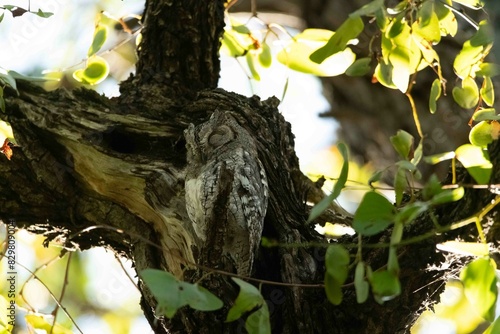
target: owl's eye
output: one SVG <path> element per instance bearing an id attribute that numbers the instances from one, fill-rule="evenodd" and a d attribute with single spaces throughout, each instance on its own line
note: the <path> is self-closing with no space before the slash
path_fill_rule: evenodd
<path id="1" fill-rule="evenodd" d="M 221 146 L 234 139 L 234 133 L 230 127 L 223 125 L 218 127 L 209 135 L 208 141 L 209 145 L 213 147 L 217 147 Z"/>

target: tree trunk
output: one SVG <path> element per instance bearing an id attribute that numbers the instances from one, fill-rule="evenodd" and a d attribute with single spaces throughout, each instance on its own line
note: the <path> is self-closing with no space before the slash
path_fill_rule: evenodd
<path id="1" fill-rule="evenodd" d="M 199 312 L 183 307 L 171 321 L 155 313 L 156 302 L 145 285 L 140 281 L 143 310 L 155 333 L 236 333 L 244 327 L 243 321 L 224 323 L 227 310 L 238 289 L 217 266 L 219 253 L 201 255 L 200 249 L 221 249 L 228 234 L 212 239 L 216 244 L 204 245 L 196 236 L 186 210 L 185 196 L 186 150 L 183 132 L 190 124 L 204 123 L 215 110 L 230 111 L 236 121 L 252 135 L 258 155 L 266 173 L 269 189 L 263 236 L 283 244 L 313 243 L 316 247 L 261 247 L 254 265 L 253 278 L 277 282 L 262 285 L 262 292 L 270 307 L 272 328 L 274 333 L 404 333 L 434 286 L 428 284 L 443 276 L 442 272 L 426 270 L 427 266 L 440 263 L 442 256 L 435 252 L 435 242 L 449 236 L 434 237 L 423 242 L 402 247 L 400 253 L 403 292 L 401 296 L 381 306 L 371 300 L 361 305 L 357 304 L 352 286 L 347 286 L 343 304 L 336 307 L 327 302 L 323 288 L 325 241 L 306 220 L 310 209 L 306 200 L 319 197 L 319 190 L 300 172 L 289 125 L 277 110 L 278 101 L 275 97 L 262 102 L 258 97 L 247 98 L 215 88 L 219 72 L 218 48 L 223 26 L 223 1 L 146 1 L 143 36 L 136 74 L 122 84 L 120 98 L 108 99 L 86 89 L 46 92 L 26 82 L 18 82 L 19 94 L 6 90 L 6 113 L 0 116 L 12 125 L 19 147 L 14 147 L 12 160 L 0 159 L 0 219 L 15 219 L 19 227 L 46 235 L 47 241 L 57 240 L 70 249 L 86 249 L 99 246 L 107 247 L 132 260 L 138 272 L 147 268 L 162 268 L 185 280 L 194 280 L 212 271 L 200 284 L 221 297 L 227 306 L 218 312 Z M 460 205 L 446 205 L 436 212 L 445 224 L 476 213 L 491 197 L 489 192 L 470 191 Z M 385 249 L 367 251 L 364 257 L 375 269 L 385 265 L 387 255 Z M 409 228 L 405 236 L 421 234 L 434 228 L 429 219 L 423 217 Z M 329 211 L 316 222 L 339 221 L 349 224 L 349 218 Z M 494 241 L 496 229 L 491 228 L 489 236 Z M 492 154 L 495 167 L 500 156 Z M 344 238 L 340 242 L 353 243 L 357 241 Z M 369 242 L 388 239 L 383 235 Z M 499 180 L 498 167 L 495 171 L 495 181 Z"/>

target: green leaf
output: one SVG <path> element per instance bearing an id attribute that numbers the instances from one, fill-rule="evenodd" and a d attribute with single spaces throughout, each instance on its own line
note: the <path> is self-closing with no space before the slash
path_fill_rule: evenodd
<path id="1" fill-rule="evenodd" d="M 394 69 L 392 65 L 393 64 L 387 63 L 381 59 L 379 63 L 376 67 L 374 71 L 374 75 L 372 81 L 373 82 L 377 81 L 384 86 L 388 88 L 395 89 L 397 89 L 392 80 L 392 77 Z"/>
<path id="2" fill-rule="evenodd" d="M 243 56 L 247 52 L 248 42 L 244 43 L 244 42 L 239 40 L 241 35 L 233 30 L 225 30 L 223 36 L 221 43 L 221 52 L 231 57 L 236 57 Z M 241 43 L 245 44 L 243 45 Z"/>
<path id="3" fill-rule="evenodd" d="M 449 8 L 451 4 L 451 0 L 447 0 L 443 1 L 434 1 L 434 8 L 439 20 L 439 25 L 440 31 L 442 36 L 450 35 L 452 37 L 456 35 L 458 28 L 457 20 L 454 14 Z"/>
<path id="4" fill-rule="evenodd" d="M 495 316 L 495 307 L 497 295 L 497 281 L 495 272 L 496 270 L 496 266 L 493 261 L 487 257 L 479 258 L 468 264 L 462 271 L 460 275 L 460 278 L 464 285 L 464 293 L 467 299 L 475 308 L 479 315 L 489 321 L 493 321 Z"/>
<path id="5" fill-rule="evenodd" d="M 410 159 L 410 153 L 412 150 L 414 141 L 414 137 L 410 134 L 407 132 L 403 130 L 398 130 L 396 134 L 396 135 L 390 137 L 390 140 L 394 148 L 403 159 Z"/>
<path id="6" fill-rule="evenodd" d="M 483 101 L 489 106 L 493 106 L 495 97 L 494 93 L 494 89 L 492 81 L 490 77 L 485 76 L 483 84 L 480 90 L 480 94 L 482 98 Z"/>
<path id="7" fill-rule="evenodd" d="M 325 272 L 325 277 L 324 281 L 325 287 L 325 292 L 329 301 L 334 305 L 340 305 L 342 301 L 342 284 L 339 282 L 334 278 L 327 272 Z"/>
<path id="8" fill-rule="evenodd" d="M 255 63 L 255 55 L 254 53 L 249 51 L 249 52 L 246 53 L 246 58 L 248 67 L 250 71 L 251 76 L 254 80 L 259 81 L 261 79 L 259 74 L 256 68 Z"/>
<path id="9" fill-rule="evenodd" d="M 500 65 L 493 63 L 482 63 L 479 65 L 479 69 L 475 74 L 478 76 L 483 76 L 492 77 L 496 76 L 500 74 Z"/>
<path id="10" fill-rule="evenodd" d="M 350 261 L 350 257 L 349 253 L 343 246 L 339 244 L 335 244 L 328 247 L 325 256 L 325 264 L 327 273 L 333 278 L 341 284 L 343 284 L 347 278 L 348 272 L 348 268 Z"/>
<path id="11" fill-rule="evenodd" d="M 384 230 L 394 221 L 395 209 L 393 205 L 382 195 L 376 192 L 372 191 L 365 194 L 353 218 L 353 227 L 359 234 L 368 236 L 377 234 Z"/>
<path id="12" fill-rule="evenodd" d="M 85 84 L 95 85 L 100 83 L 106 79 L 109 73 L 109 66 L 107 62 L 103 58 L 96 56 L 92 56 L 87 62 L 87 68 L 83 69 L 76 70 L 73 74 L 73 78 L 78 81 Z"/>
<path id="13" fill-rule="evenodd" d="M 463 198 L 465 192 L 463 187 L 459 187 L 455 189 L 449 189 L 443 190 L 432 198 L 430 202 L 433 205 L 437 205 L 452 202 L 457 201 Z"/>
<path id="14" fill-rule="evenodd" d="M 373 272 L 373 273 L 370 281 L 375 300 L 380 304 L 382 304 L 386 301 L 393 299 L 401 293 L 401 288 L 399 279 L 396 273 L 386 270 Z"/>
<path id="15" fill-rule="evenodd" d="M 226 322 L 231 322 L 236 320 L 246 313 L 251 311 L 258 307 L 262 307 L 265 303 L 265 301 L 262 296 L 259 290 L 254 286 L 240 279 L 232 277 L 234 278 L 230 278 L 241 288 L 234 304 L 229 311 L 226 318 Z"/>
<path id="16" fill-rule="evenodd" d="M 493 42 L 492 29 L 485 20 L 480 22 L 478 31 L 476 33 L 470 40 L 465 41 L 461 50 L 455 59 L 453 66 L 457 76 L 463 79 L 473 75 L 480 70 L 480 65 L 488 53 Z"/>
<path id="17" fill-rule="evenodd" d="M 343 74 L 356 59 L 356 55 L 348 48 L 329 57 L 320 64 L 312 61 L 310 57 L 313 52 L 326 45 L 327 41 L 335 34 L 331 31 L 322 29 L 306 29 L 295 37 L 285 48 L 278 53 L 277 58 L 279 62 L 294 70 L 319 76 L 334 76 Z"/>
<path id="18" fill-rule="evenodd" d="M 415 219 L 421 214 L 428 210 L 429 206 L 426 202 L 423 202 L 417 201 L 404 206 L 400 209 L 395 218 L 395 221 L 399 222 L 402 224 L 407 224 L 411 222 Z"/>
<path id="19" fill-rule="evenodd" d="M 260 308 L 250 314 L 245 322 L 245 328 L 249 334 L 271 334 L 270 316 L 269 309 L 267 303 L 264 303 Z"/>
<path id="20" fill-rule="evenodd" d="M 99 24 L 97 24 L 95 28 L 93 39 L 92 43 L 88 51 L 87 56 L 91 57 L 97 53 L 105 42 L 107 38 L 107 35 L 108 31 L 106 26 Z"/>
<path id="21" fill-rule="evenodd" d="M 3 83 L 9 86 L 15 90 L 17 91 L 17 86 L 16 81 L 11 72 L 13 71 L 8 71 L 2 68 L 0 68 L 0 83 Z"/>
<path id="22" fill-rule="evenodd" d="M 371 69 L 371 63 L 372 59 L 369 57 L 365 57 L 367 58 L 362 58 L 358 59 L 346 69 L 345 73 L 350 76 L 361 76 L 365 75 L 369 73 Z"/>
<path id="23" fill-rule="evenodd" d="M 429 101 L 429 109 L 432 114 L 436 113 L 437 107 L 437 101 L 441 95 L 442 90 L 441 83 L 439 79 L 435 79 L 432 84 L 431 89 Z"/>
<path id="24" fill-rule="evenodd" d="M 342 294 L 341 287 L 347 278 L 350 259 L 349 253 L 342 245 L 333 245 L 328 247 L 325 256 L 325 264 L 326 268 L 325 277 L 325 291 L 330 302 L 335 305 L 339 305 L 342 300 Z"/>
<path id="25" fill-rule="evenodd" d="M 258 51 L 258 58 L 261 65 L 262 66 L 266 68 L 270 67 L 272 63 L 272 56 L 271 49 L 267 43 L 263 43 Z"/>
<path id="26" fill-rule="evenodd" d="M 456 157 L 467 170 L 469 174 L 473 177 L 478 184 L 488 184 L 491 176 L 492 170 L 492 163 L 491 163 L 488 155 L 487 150 L 480 147 L 469 144 L 466 144 L 461 146 L 455 151 Z"/>
<path id="27" fill-rule="evenodd" d="M 407 182 L 405 169 L 404 169 L 400 167 L 397 171 L 394 181 L 395 198 L 396 202 L 396 206 L 400 206 L 403 196 L 404 192 L 408 184 Z"/>
<path id="28" fill-rule="evenodd" d="M 345 50 L 346 46 L 351 40 L 356 38 L 363 30 L 364 26 L 362 19 L 358 16 L 354 16 L 348 18 L 338 29 L 334 35 L 330 39 L 325 46 L 317 50 L 310 55 L 310 59 L 314 62 L 319 63 L 323 62 L 325 59 L 338 52 Z"/>
<path id="29" fill-rule="evenodd" d="M 55 15 L 51 12 L 45 12 L 40 9 L 39 8 L 37 13 L 36 11 L 36 15 L 43 18 L 47 18 L 53 16 L 51 15 Z"/>
<path id="30" fill-rule="evenodd" d="M 314 206 L 309 215 L 308 222 L 311 222 L 324 212 L 339 195 L 344 187 L 347 180 L 349 167 L 348 158 L 348 151 L 347 146 L 343 143 L 339 143 L 337 146 L 343 158 L 343 163 L 341 171 L 337 181 L 334 186 L 332 193 L 328 196 L 322 199 L 319 203 Z"/>
<path id="31" fill-rule="evenodd" d="M 481 121 L 472 128 L 469 134 L 469 140 L 473 145 L 481 147 L 485 147 L 489 144 L 498 139 L 500 132 L 500 124 L 496 121 L 490 121 L 492 122 L 485 121 Z"/>
<path id="32" fill-rule="evenodd" d="M 0 21 L 1 23 L 4 17 L 5 13 L 5 12 L 3 12 L 0 16 Z"/>
<path id="33" fill-rule="evenodd" d="M 447 241 L 436 246 L 439 250 L 458 254 L 468 256 L 488 256 L 489 252 L 489 248 L 488 244 L 456 241 Z"/>
<path id="34" fill-rule="evenodd" d="M 158 312 L 169 318 L 173 317 L 179 308 L 188 305 L 194 309 L 202 311 L 210 311 L 220 309 L 223 305 L 222 301 L 203 287 L 178 280 L 171 274 L 164 271 L 153 269 L 146 269 L 140 272 L 140 276 L 151 291 L 158 303 Z"/>
<path id="35" fill-rule="evenodd" d="M 457 87 L 453 87 L 452 94 L 454 99 L 456 103 L 460 105 L 462 108 L 467 109 L 474 108 L 478 104 L 479 100 L 479 90 L 475 81 L 470 77 L 463 79 L 461 88 Z"/>
<path id="36" fill-rule="evenodd" d="M 385 171 L 377 171 L 370 177 L 367 183 L 372 187 L 372 183 L 380 181 L 384 172 Z"/>
<path id="37" fill-rule="evenodd" d="M 357 303 L 361 304 L 365 302 L 368 298 L 369 292 L 369 285 L 364 276 L 365 276 L 365 265 L 363 261 L 359 261 L 356 266 L 354 279 L 354 283 L 356 294 Z"/>
<path id="38" fill-rule="evenodd" d="M 481 109 L 475 112 L 472 117 L 474 121 L 480 122 L 481 121 L 485 121 L 500 120 L 500 115 L 496 115 L 496 110 L 493 108 L 484 108 L 486 109 Z"/>
<path id="39" fill-rule="evenodd" d="M 455 152 L 451 151 L 449 152 L 439 153 L 437 154 L 425 157 L 424 156 L 424 161 L 430 164 L 436 164 L 440 162 L 452 159 L 455 157 Z"/>
<path id="40" fill-rule="evenodd" d="M 417 166 L 419 164 L 423 157 L 423 146 L 424 138 L 421 138 L 417 147 L 414 151 L 413 154 L 413 156 L 410 161 L 414 166 Z"/>
<path id="41" fill-rule="evenodd" d="M 437 174 L 432 174 L 429 178 L 427 182 L 426 182 L 422 191 L 422 198 L 426 201 L 430 200 L 433 197 L 441 192 L 442 192 L 442 187 L 436 175 Z"/>
<path id="42" fill-rule="evenodd" d="M 483 334 L 496 334 L 500 333 L 500 317 L 498 317 L 486 330 Z"/>
<path id="43" fill-rule="evenodd" d="M 356 17 L 369 15 L 373 14 L 379 10 L 384 8 L 384 0 L 374 0 L 363 6 L 349 15 L 351 17 Z"/>
<path id="44" fill-rule="evenodd" d="M 418 12 L 419 16 L 417 21 L 412 24 L 412 33 L 417 35 L 431 43 L 436 44 L 440 42 L 441 36 L 439 20 L 437 15 L 434 10 L 434 1 L 425 1 L 421 8 Z"/>
<path id="45" fill-rule="evenodd" d="M 0 86 L 0 111 L 5 112 L 5 101 L 3 97 L 3 88 L 4 87 Z"/>

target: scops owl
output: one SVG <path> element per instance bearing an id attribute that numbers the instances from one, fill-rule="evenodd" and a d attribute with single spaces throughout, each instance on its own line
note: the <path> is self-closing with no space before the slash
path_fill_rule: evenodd
<path id="1" fill-rule="evenodd" d="M 266 175 L 258 155 L 254 140 L 247 130 L 241 126 L 229 112 L 215 111 L 209 120 L 197 126 L 191 124 L 184 132 L 187 148 L 187 166 L 185 186 L 187 212 L 192 222 L 195 233 L 202 243 L 211 243 L 222 238 L 222 246 L 217 246 L 222 261 L 228 261 L 239 275 L 250 276 L 263 229 L 263 223 L 268 203 L 268 189 Z M 209 251 L 202 246 L 201 251 Z"/>

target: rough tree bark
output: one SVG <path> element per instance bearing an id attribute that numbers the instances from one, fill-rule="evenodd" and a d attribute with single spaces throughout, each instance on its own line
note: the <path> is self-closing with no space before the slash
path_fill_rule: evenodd
<path id="1" fill-rule="evenodd" d="M 206 259 L 202 262 L 184 202 L 184 176 L 186 153 L 183 131 L 190 123 L 198 124 L 206 120 L 214 110 L 231 110 L 239 123 L 253 134 L 269 183 L 269 203 L 263 235 L 282 244 L 313 242 L 327 244 L 306 221 L 310 209 L 306 204 L 307 198 L 317 197 L 318 189 L 300 173 L 289 125 L 277 111 L 278 99 L 262 101 L 257 97 L 248 98 L 216 88 L 219 69 L 218 49 L 223 27 L 223 1 L 164 0 L 146 2 L 143 36 L 136 74 L 121 85 L 121 97 L 109 99 L 87 89 L 47 92 L 26 82 L 18 82 L 19 93 L 6 91 L 6 112 L 0 116 L 12 125 L 17 142 L 12 160 L 0 158 L 0 220 L 15 219 L 19 227 L 45 235 L 48 241 L 57 240 L 73 250 L 101 246 L 107 247 L 132 260 L 138 271 L 148 268 L 163 268 L 186 280 L 200 277 L 200 270 L 193 266 L 217 263 L 217 259 Z M 371 300 L 362 305 L 357 305 L 352 287 L 347 287 L 345 301 L 337 308 L 328 302 L 321 287 L 301 287 L 297 284 L 321 284 L 324 276 L 324 247 L 295 247 L 261 248 L 253 278 L 269 280 L 289 285 L 263 284 L 262 292 L 270 307 L 273 333 L 404 333 L 436 285 L 428 284 L 439 279 L 445 273 L 425 270 L 430 265 L 438 265 L 444 258 L 434 250 L 435 241 L 454 236 L 443 235 L 400 248 L 403 295 L 381 306 Z M 234 333 L 243 331 L 243 322 L 224 324 L 226 308 L 217 312 L 197 312 L 184 308 L 170 321 L 154 313 L 156 301 L 141 282 L 142 308 L 155 333 Z M 486 191 L 469 191 L 460 204 L 451 204 L 436 211 L 445 224 L 476 213 L 493 196 Z M 201 283 L 228 303 L 234 299 L 237 290 L 227 277 L 215 272 Z M 385 249 L 366 251 L 365 258 L 375 268 L 383 266 L 387 255 Z M 419 221 L 409 227 L 405 236 L 420 234 L 433 228 L 432 222 L 422 216 Z M 317 223 L 335 220 L 349 223 L 349 219 L 328 211 Z M 500 155 L 491 153 L 495 164 L 494 183 L 500 179 L 498 164 Z M 497 229 L 490 228 L 488 237 L 495 242 Z M 388 239 L 386 234 L 370 242 Z M 494 152 L 498 152 L 500 146 L 495 143 Z M 493 211 L 491 221 L 498 220 Z"/>

